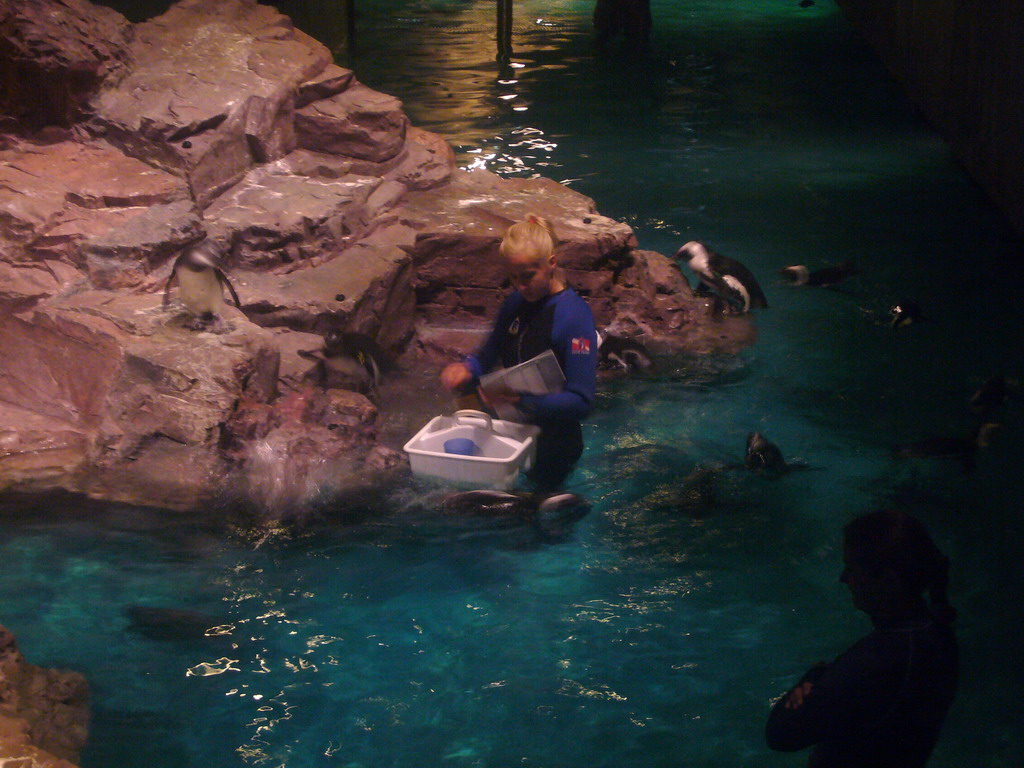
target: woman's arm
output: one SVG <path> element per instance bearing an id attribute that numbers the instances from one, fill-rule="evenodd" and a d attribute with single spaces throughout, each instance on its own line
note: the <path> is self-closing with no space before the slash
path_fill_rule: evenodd
<path id="1" fill-rule="evenodd" d="M 830 664 L 818 664 L 811 668 L 792 689 L 775 704 L 769 716 L 765 733 L 768 747 L 780 751 L 799 750 L 826 740 L 845 738 L 867 728 L 892 707 L 892 673 L 869 634 Z"/>

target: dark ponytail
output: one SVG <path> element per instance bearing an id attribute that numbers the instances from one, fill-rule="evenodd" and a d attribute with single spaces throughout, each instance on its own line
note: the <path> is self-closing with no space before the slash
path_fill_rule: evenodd
<path id="1" fill-rule="evenodd" d="M 844 543 L 851 556 L 864 566 L 873 569 L 892 571 L 900 577 L 910 591 L 917 595 L 927 594 L 930 609 L 935 619 L 944 624 L 952 623 L 957 613 L 949 603 L 947 595 L 950 563 L 947 557 L 938 549 L 924 525 L 910 514 L 894 510 L 882 510 L 861 515 L 844 527 Z"/>

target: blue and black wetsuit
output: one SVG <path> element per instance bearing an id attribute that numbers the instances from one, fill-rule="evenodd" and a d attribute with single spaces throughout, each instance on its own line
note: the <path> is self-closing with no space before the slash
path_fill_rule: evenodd
<path id="1" fill-rule="evenodd" d="M 465 360 L 476 379 L 498 366 L 509 367 L 526 361 L 550 349 L 555 353 L 567 381 L 560 392 L 543 395 L 522 394 L 517 407 L 542 429 L 538 439 L 535 466 L 530 476 L 540 489 L 557 488 L 573 468 L 583 452 L 581 421 L 592 408 L 596 386 L 597 342 L 594 320 L 587 303 L 571 287 L 534 302 L 527 302 L 517 291 L 510 295 L 501 306 L 492 332 L 480 350 Z"/>
<path id="2" fill-rule="evenodd" d="M 797 709 L 785 709 L 783 697 L 772 709 L 766 728 L 767 743 L 774 750 L 794 751 L 815 745 L 807 764 L 813 768 L 922 768 L 931 754 L 956 690 L 958 674 L 958 646 L 951 629 L 928 615 L 876 625 L 876 629 L 830 663 L 813 667 L 799 682 L 810 681 L 814 686 Z"/>

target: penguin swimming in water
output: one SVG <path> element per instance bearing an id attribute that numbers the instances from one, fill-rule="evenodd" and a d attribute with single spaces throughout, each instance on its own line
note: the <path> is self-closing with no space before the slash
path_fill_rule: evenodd
<path id="1" fill-rule="evenodd" d="M 849 277 L 856 275 L 860 272 L 851 262 L 847 261 L 839 265 L 827 267 L 812 271 L 804 265 L 791 265 L 780 270 L 780 274 L 787 278 L 794 286 L 827 287 L 836 285 Z"/>
<path id="2" fill-rule="evenodd" d="M 339 388 L 351 390 L 365 394 L 374 391 L 380 382 L 386 356 L 375 340 L 363 334 L 347 332 L 331 329 L 324 336 L 323 349 L 315 352 L 299 351 L 300 355 L 317 363 L 305 376 L 323 389 Z"/>
<path id="3" fill-rule="evenodd" d="M 897 447 L 894 454 L 898 458 L 946 458 L 958 460 L 966 474 L 976 469 L 976 459 L 978 450 L 989 446 L 992 437 L 1001 425 L 989 422 L 978 425 L 968 437 L 939 436 L 926 438 Z"/>
<path id="4" fill-rule="evenodd" d="M 170 288 L 175 281 L 178 285 L 178 297 L 193 317 L 187 326 L 193 330 L 210 330 L 222 333 L 225 329 L 220 314 L 224 306 L 223 288 L 227 287 L 236 306 L 241 308 L 240 300 L 235 290 L 219 265 L 221 248 L 214 240 L 204 239 L 186 246 L 176 260 L 164 289 L 163 306 L 167 306 L 170 299 Z"/>
<path id="5" fill-rule="evenodd" d="M 929 318 L 924 316 L 919 305 L 915 301 L 904 300 L 896 303 L 890 308 L 889 313 L 891 318 L 890 325 L 895 330 L 915 322 L 927 321 Z"/>
<path id="6" fill-rule="evenodd" d="M 755 431 L 748 434 L 746 444 L 745 467 L 758 474 L 775 477 L 795 469 L 808 469 L 807 465 L 801 462 L 786 462 L 780 449 L 760 432 Z"/>
<path id="7" fill-rule="evenodd" d="M 768 305 L 767 299 L 753 274 L 740 262 L 717 253 L 696 241 L 690 241 L 682 246 L 674 255 L 675 260 L 686 256 L 690 267 L 699 278 L 698 294 L 706 289 L 721 297 L 727 304 L 737 312 L 744 313 L 754 308 L 766 309 Z"/>
<path id="8" fill-rule="evenodd" d="M 654 366 L 654 361 L 642 344 L 632 339 L 606 334 L 598 335 L 598 368 L 605 370 L 622 370 L 627 373 L 652 370 Z"/>

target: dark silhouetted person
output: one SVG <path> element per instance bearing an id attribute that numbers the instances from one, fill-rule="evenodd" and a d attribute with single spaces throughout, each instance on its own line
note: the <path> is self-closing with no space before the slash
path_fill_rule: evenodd
<path id="1" fill-rule="evenodd" d="M 767 743 L 774 750 L 794 751 L 813 746 L 808 762 L 809 768 L 917 768 L 926 765 L 956 691 L 958 674 L 958 647 L 951 625 L 956 613 L 947 601 L 948 560 L 936 547 L 924 526 L 915 517 L 896 511 L 877 511 L 859 517 L 844 527 L 844 568 L 840 579 L 850 589 L 854 606 L 868 614 L 875 629 L 830 663 L 815 664 L 772 709 L 766 728 Z"/>

